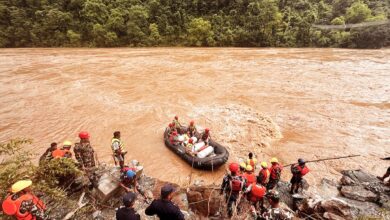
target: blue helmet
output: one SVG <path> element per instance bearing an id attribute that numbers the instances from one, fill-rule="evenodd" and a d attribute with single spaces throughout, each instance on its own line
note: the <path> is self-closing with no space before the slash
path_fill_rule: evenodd
<path id="1" fill-rule="evenodd" d="M 134 171 L 130 170 L 129 169 L 126 173 L 126 176 L 129 178 L 133 178 L 136 174 Z"/>

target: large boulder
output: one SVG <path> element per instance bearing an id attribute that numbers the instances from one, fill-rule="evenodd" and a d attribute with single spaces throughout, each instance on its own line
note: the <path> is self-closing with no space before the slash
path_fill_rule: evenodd
<path id="1" fill-rule="evenodd" d="M 211 186 L 207 187 L 197 186 L 191 186 L 187 192 L 187 198 L 189 206 L 190 209 L 196 213 L 206 217 L 210 216 L 214 216 L 218 214 L 220 207 L 222 203 L 222 196 L 219 195 L 219 190 L 215 187 Z"/>
<path id="2" fill-rule="evenodd" d="M 336 220 L 340 219 L 347 220 L 352 220 L 353 218 L 351 208 L 347 203 L 339 199 L 335 198 L 324 200 L 318 197 L 310 198 L 306 199 L 298 205 L 298 210 L 301 217 L 312 216 L 316 216 L 320 219 L 325 219 Z"/>
<path id="3" fill-rule="evenodd" d="M 361 201 L 374 202 L 378 201 L 378 195 L 370 191 L 365 189 L 363 186 L 357 185 L 355 186 L 342 186 L 341 190 L 340 191 L 343 196 L 347 198 L 356 200 Z"/>

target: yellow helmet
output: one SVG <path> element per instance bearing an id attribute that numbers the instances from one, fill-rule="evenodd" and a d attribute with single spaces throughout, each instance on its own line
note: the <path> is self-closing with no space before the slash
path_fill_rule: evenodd
<path id="1" fill-rule="evenodd" d="M 275 157 L 273 157 L 270 162 L 273 163 L 278 163 L 278 159 Z"/>
<path id="2" fill-rule="evenodd" d="M 266 168 L 268 168 L 268 166 L 267 162 L 263 162 L 265 161 L 261 162 L 261 167 Z"/>
<path id="3" fill-rule="evenodd" d="M 63 146 L 72 146 L 72 142 L 68 141 L 64 141 L 63 144 Z"/>
<path id="4" fill-rule="evenodd" d="M 20 181 L 19 181 L 13 184 L 11 188 L 12 193 L 16 193 L 21 191 L 31 186 L 32 185 L 32 181 L 30 180 L 22 180 Z"/>
<path id="5" fill-rule="evenodd" d="M 246 163 L 245 162 L 241 162 L 239 165 L 240 165 L 240 168 L 242 168 L 246 169 Z"/>
<path id="6" fill-rule="evenodd" d="M 246 171 L 253 171 L 253 167 L 251 165 L 247 165 L 246 167 Z"/>

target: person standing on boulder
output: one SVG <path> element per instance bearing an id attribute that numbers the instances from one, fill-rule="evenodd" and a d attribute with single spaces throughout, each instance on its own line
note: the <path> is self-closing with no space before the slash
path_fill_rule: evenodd
<path id="1" fill-rule="evenodd" d="M 75 143 L 74 152 L 76 159 L 80 165 L 82 170 L 84 170 L 92 184 L 92 185 L 96 183 L 97 182 L 95 173 L 95 169 L 96 165 L 95 160 L 97 161 L 97 156 L 89 141 L 90 136 L 88 132 L 80 132 L 79 135 L 80 141 L 79 143 Z"/>
<path id="2" fill-rule="evenodd" d="M 298 163 L 296 164 L 291 165 L 291 171 L 293 175 L 290 181 L 291 185 L 291 189 L 290 192 L 291 194 L 296 193 L 298 193 L 298 190 L 301 186 L 302 188 L 302 182 L 303 176 L 310 172 L 309 168 L 305 165 L 305 160 L 301 159 L 298 159 Z"/>
<path id="3" fill-rule="evenodd" d="M 113 133 L 113 137 L 111 141 L 111 147 L 113 152 L 113 156 L 115 165 L 119 162 L 120 168 L 122 169 L 124 165 L 124 157 L 127 152 L 123 151 L 123 144 L 121 140 L 121 135 L 120 131 L 116 131 Z"/>
<path id="4" fill-rule="evenodd" d="M 146 208 L 145 213 L 146 215 L 151 216 L 156 215 L 158 216 L 160 220 L 184 220 L 184 216 L 183 214 L 178 207 L 178 206 L 173 203 L 172 200 L 175 190 L 175 189 L 172 185 L 168 184 L 165 184 L 161 189 L 161 198 L 152 202 L 150 206 Z"/>
<path id="5" fill-rule="evenodd" d="M 383 176 L 383 177 L 378 176 L 377 178 L 382 181 L 385 181 L 386 178 L 390 176 L 390 168 L 389 166 L 386 172 Z M 385 184 L 390 186 L 390 177 L 389 180 Z"/>
<path id="6" fill-rule="evenodd" d="M 271 190 L 275 188 L 280 180 L 282 169 L 283 167 L 279 164 L 278 159 L 274 157 L 274 158 L 271 159 L 271 163 L 272 165 L 269 170 L 270 170 L 270 174 L 269 181 L 267 185 L 267 190 Z"/>
<path id="7" fill-rule="evenodd" d="M 227 201 L 227 208 L 229 217 L 233 216 L 233 211 L 234 205 L 238 209 L 242 194 L 245 189 L 246 182 L 244 178 L 243 177 L 238 175 L 239 169 L 239 165 L 236 163 L 231 163 L 229 166 L 230 174 L 226 175 L 223 180 L 221 187 L 221 195 L 224 191 L 225 193 L 225 197 Z"/>
<path id="8" fill-rule="evenodd" d="M 137 213 L 136 212 L 133 207 L 136 199 L 136 194 L 132 192 L 129 192 L 125 195 L 124 195 L 122 199 L 124 207 L 119 208 L 116 212 L 116 220 L 139 220 L 141 219 L 139 214 Z"/>

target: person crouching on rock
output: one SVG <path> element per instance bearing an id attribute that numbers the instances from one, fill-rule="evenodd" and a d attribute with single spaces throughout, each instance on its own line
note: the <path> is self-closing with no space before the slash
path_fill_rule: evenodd
<path id="1" fill-rule="evenodd" d="M 132 191 L 131 188 L 135 189 L 133 190 L 135 191 L 133 192 L 138 191 L 137 186 L 137 182 L 136 173 L 134 168 L 124 167 L 122 170 L 121 176 L 120 179 L 121 179 L 120 186 L 125 189 L 126 192 L 128 192 Z"/>
<path id="2" fill-rule="evenodd" d="M 122 169 L 124 165 L 125 155 L 127 152 L 126 153 L 123 149 L 123 144 L 121 140 L 121 135 L 120 131 L 116 131 L 113 133 L 113 137 L 111 142 L 111 146 L 113 154 L 114 162 L 116 166 L 119 161 L 120 168 Z"/>
<path id="3" fill-rule="evenodd" d="M 129 192 L 122 197 L 124 207 L 119 208 L 116 212 L 116 220 L 140 220 L 140 215 L 137 213 L 136 212 L 133 207 L 136 199 L 136 194 L 132 192 Z"/>
<path id="4" fill-rule="evenodd" d="M 390 168 L 389 166 L 386 172 L 383 176 L 383 177 L 378 176 L 377 178 L 382 181 L 385 181 L 386 178 L 390 176 Z M 390 186 L 390 177 L 386 184 L 384 185 Z"/>
<path id="5" fill-rule="evenodd" d="M 156 215 L 158 216 L 160 220 L 184 220 L 184 216 L 177 205 L 175 205 L 172 201 L 174 195 L 175 189 L 172 185 L 168 184 L 165 184 L 161 189 L 161 198 L 152 202 L 150 206 L 146 208 L 145 213 L 146 215 L 151 216 Z"/>
<path id="6" fill-rule="evenodd" d="M 298 189 L 302 187 L 302 182 L 303 176 L 310 172 L 309 168 L 305 165 L 305 161 L 302 159 L 298 159 L 298 163 L 296 164 L 291 165 L 291 171 L 293 175 L 290 181 L 291 185 L 291 187 L 290 194 L 297 193 L 298 193 Z"/>

